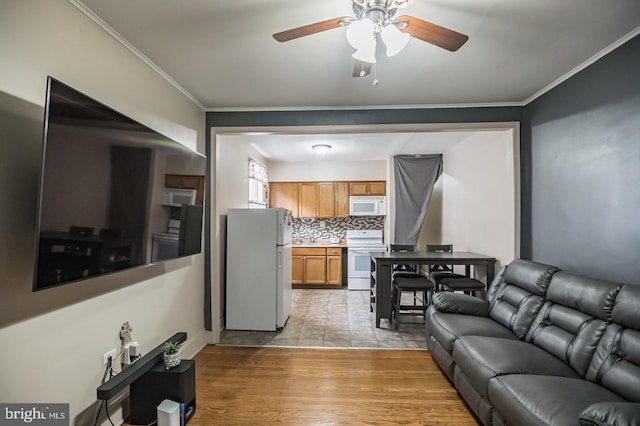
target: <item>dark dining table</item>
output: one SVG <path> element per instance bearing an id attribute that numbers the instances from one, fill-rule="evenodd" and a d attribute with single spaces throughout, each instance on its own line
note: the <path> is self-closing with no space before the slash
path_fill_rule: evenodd
<path id="1" fill-rule="evenodd" d="M 371 283 L 370 287 L 371 309 L 376 315 L 376 327 L 380 328 L 380 320 L 383 318 L 391 320 L 392 308 L 391 303 L 392 283 L 391 279 L 393 265 L 464 265 L 466 274 L 470 275 L 470 267 L 484 266 L 486 270 L 486 285 L 490 284 L 494 277 L 494 267 L 496 258 L 472 252 L 428 252 L 423 250 L 412 252 L 376 252 L 370 254 L 371 264 Z"/>

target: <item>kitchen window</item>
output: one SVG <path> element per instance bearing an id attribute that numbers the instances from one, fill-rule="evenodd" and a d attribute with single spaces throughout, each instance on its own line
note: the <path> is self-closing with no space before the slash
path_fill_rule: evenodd
<path id="1" fill-rule="evenodd" d="M 250 156 L 249 155 L 248 174 L 248 207 L 253 208 L 266 208 L 268 199 L 267 189 L 268 187 L 268 173 L 266 164 Z"/>

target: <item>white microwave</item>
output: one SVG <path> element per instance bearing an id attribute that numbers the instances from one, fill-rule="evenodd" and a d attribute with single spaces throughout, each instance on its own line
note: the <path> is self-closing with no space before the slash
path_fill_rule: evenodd
<path id="1" fill-rule="evenodd" d="M 163 193 L 162 204 L 167 206 L 180 207 L 184 204 L 190 205 L 194 205 L 196 201 L 196 190 L 192 189 L 168 188 L 164 188 Z"/>
<path id="2" fill-rule="evenodd" d="M 350 216 L 382 216 L 386 215 L 386 196 L 350 196 Z"/>

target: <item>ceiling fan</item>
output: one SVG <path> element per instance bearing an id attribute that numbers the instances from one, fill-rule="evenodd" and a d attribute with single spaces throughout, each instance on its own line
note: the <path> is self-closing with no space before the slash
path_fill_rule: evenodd
<path id="1" fill-rule="evenodd" d="M 459 49 L 468 40 L 468 36 L 447 28 L 407 15 L 396 16 L 398 9 L 404 8 L 412 4 L 414 0 L 352 0 L 354 17 L 348 16 L 335 18 L 303 26 L 274 34 L 274 39 L 280 42 L 284 42 L 328 30 L 341 27 L 347 27 L 347 40 L 357 51 L 352 55 L 356 60 L 353 72 L 353 77 L 361 77 L 370 73 L 372 64 L 376 63 L 375 55 L 377 42 L 380 37 L 386 47 L 387 56 L 392 56 L 400 52 L 406 45 L 411 37 L 418 39 L 453 52 Z"/>

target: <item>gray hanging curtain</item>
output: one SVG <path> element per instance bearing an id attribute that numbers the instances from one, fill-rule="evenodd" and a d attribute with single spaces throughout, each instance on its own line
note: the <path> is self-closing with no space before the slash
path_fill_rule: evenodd
<path id="1" fill-rule="evenodd" d="M 394 157 L 395 193 L 396 200 L 395 207 L 395 244 L 406 244 L 415 245 L 418 239 L 435 182 L 442 173 L 442 154 L 435 155 L 398 155 Z"/>

